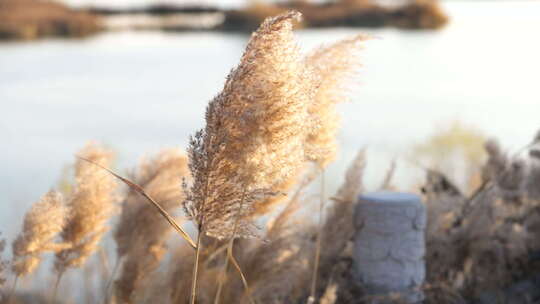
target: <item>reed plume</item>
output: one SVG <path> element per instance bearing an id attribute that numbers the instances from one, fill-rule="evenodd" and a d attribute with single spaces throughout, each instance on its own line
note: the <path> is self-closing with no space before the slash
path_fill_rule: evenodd
<path id="1" fill-rule="evenodd" d="M 275 186 L 289 177 L 304 163 L 305 122 L 307 118 L 307 107 L 312 97 L 313 75 L 304 66 L 292 32 L 292 22 L 300 17 L 300 13 L 292 12 L 273 18 L 268 18 L 252 36 L 237 68 L 233 70 L 227 78 L 223 91 L 207 107 L 205 129 L 200 131 L 191 139 L 189 151 L 190 167 L 194 181 L 192 186 L 186 190 L 188 197 L 184 204 L 188 212 L 205 234 L 221 239 L 232 237 L 233 227 L 237 225 L 235 236 L 242 237 L 254 236 L 257 229 L 249 216 L 252 212 L 254 202 L 272 194 Z"/>
<path id="2" fill-rule="evenodd" d="M 97 248 L 102 236 L 108 229 L 106 223 L 115 211 L 116 207 L 114 203 L 116 199 L 115 191 L 117 186 L 113 176 L 100 168 L 79 158 L 75 165 L 75 183 L 73 191 L 70 195 L 67 204 L 69 209 L 67 223 L 61 234 L 63 242 L 70 244 L 70 248 L 61 251 L 56 254 L 55 269 L 60 276 L 69 268 L 80 267 Z M 110 166 L 113 153 L 94 143 L 88 143 L 78 154 L 83 157 L 103 166 Z"/>
<path id="3" fill-rule="evenodd" d="M 337 150 L 336 137 L 340 123 L 340 117 L 335 106 L 339 103 L 348 101 L 348 95 L 353 87 L 355 78 L 358 74 L 358 69 L 361 65 L 360 58 L 361 43 L 369 38 L 364 35 L 358 35 L 327 46 L 321 46 L 303 58 L 303 63 L 312 74 L 312 78 L 315 83 L 312 87 L 313 94 L 308 107 L 308 125 L 304 141 L 304 152 L 307 160 L 316 164 L 316 170 L 321 170 L 334 160 Z M 284 196 L 272 196 L 255 203 L 256 215 L 265 214 L 271 211 L 273 207 L 284 200 Z M 276 186 L 276 191 L 287 193 L 295 186 L 306 171 L 301 169 Z M 315 177 L 316 175 L 307 171 L 308 176 Z"/>
<path id="4" fill-rule="evenodd" d="M 336 104 L 347 101 L 355 79 L 358 74 L 358 69 L 361 65 L 360 58 L 361 43 L 369 37 L 362 35 L 358 35 L 351 38 L 343 40 L 325 47 L 318 48 L 305 58 L 306 65 L 313 69 L 317 77 L 317 88 L 315 97 L 310 104 L 308 110 L 311 125 L 306 140 L 306 154 L 308 159 L 316 163 L 322 169 L 334 159 L 337 150 L 336 137 L 340 119 L 336 109 Z"/>
<path id="5" fill-rule="evenodd" d="M 314 75 L 304 66 L 292 32 L 293 21 L 300 18 L 299 12 L 290 12 L 273 18 L 266 19 L 250 39 L 238 67 L 230 73 L 220 94 L 209 103 L 206 113 L 206 126 L 191 139 L 189 148 L 190 168 L 194 181 L 191 188 L 186 187 L 187 198 L 184 203 L 186 213 L 195 221 L 199 231 L 198 246 L 193 277 L 192 295 L 195 295 L 200 238 L 202 234 L 221 239 L 231 239 L 228 257 L 239 270 L 238 265 L 232 256 L 232 241 L 236 237 L 255 237 L 259 233 L 252 218 L 255 202 L 275 194 L 276 187 L 296 172 L 304 163 L 304 146 L 308 104 L 313 96 Z"/>
<path id="6" fill-rule="evenodd" d="M 62 195 L 59 192 L 51 191 L 46 194 L 36 203 L 31 208 L 25 215 L 22 230 L 18 237 L 14 241 L 12 247 L 13 252 L 12 271 L 18 278 L 33 272 L 38 266 L 42 259 L 41 255 L 47 251 L 57 252 L 70 246 L 67 244 L 56 243 L 55 239 L 63 229 L 66 221 L 67 209 L 63 201 Z"/>
<path id="7" fill-rule="evenodd" d="M 337 150 L 336 137 L 339 124 L 339 116 L 336 109 L 336 104 L 347 100 L 347 94 L 351 88 L 352 81 L 357 74 L 360 64 L 359 55 L 360 43 L 368 37 L 361 35 L 352 38 L 343 40 L 327 47 L 321 47 L 305 58 L 306 65 L 310 66 L 317 76 L 317 89 L 313 100 L 308 109 L 309 116 L 311 123 L 306 139 L 305 147 L 307 159 L 316 164 L 317 169 L 322 170 L 334 159 Z M 322 242 L 321 236 L 324 205 L 326 198 L 324 192 L 324 171 L 321 177 L 321 198 L 319 210 L 319 232 L 317 236 L 317 243 L 314 264 L 314 271 L 312 281 L 310 301 L 315 301 L 315 295 Z"/>
<path id="8" fill-rule="evenodd" d="M 122 213 L 114 235 L 117 245 L 117 258 L 124 258 L 121 275 L 115 283 L 117 298 L 121 303 L 132 303 L 136 291 L 140 289 L 143 279 L 156 270 L 165 252 L 167 239 L 173 228 L 166 222 L 153 206 L 147 203 L 145 198 L 139 195 L 136 191 L 130 190 L 122 206 Z M 133 179 L 136 183 L 142 187 L 146 193 L 155 199 L 167 213 L 172 213 L 184 198 L 181 188 L 181 180 L 189 174 L 187 166 L 187 156 L 180 149 L 165 149 L 152 159 L 143 161 L 140 165 Z"/>

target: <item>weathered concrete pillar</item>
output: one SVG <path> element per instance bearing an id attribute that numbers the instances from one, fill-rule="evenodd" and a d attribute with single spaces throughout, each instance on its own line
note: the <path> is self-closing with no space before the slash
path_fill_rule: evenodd
<path id="1" fill-rule="evenodd" d="M 387 192 L 376 192 L 359 196 L 359 200 L 355 210 L 354 218 L 356 230 L 354 251 L 355 275 L 360 283 L 373 298 L 372 303 L 392 303 L 388 296 L 399 296 L 401 303 L 420 303 L 425 298 L 420 288 L 425 278 L 425 264 L 424 260 L 425 250 L 426 209 L 419 196 L 409 193 Z"/>

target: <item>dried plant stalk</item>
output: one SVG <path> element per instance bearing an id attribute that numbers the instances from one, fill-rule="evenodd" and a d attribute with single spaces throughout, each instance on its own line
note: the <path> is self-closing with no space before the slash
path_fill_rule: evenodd
<path id="1" fill-rule="evenodd" d="M 67 223 L 61 234 L 63 242 L 70 244 L 70 248 L 61 251 L 56 254 L 55 269 L 60 275 L 70 267 L 80 267 L 96 249 L 102 236 L 108 230 L 106 223 L 116 209 L 114 204 L 116 197 L 115 192 L 117 185 L 111 175 L 97 167 L 79 158 L 75 165 L 75 187 L 68 200 L 69 213 Z M 79 152 L 80 156 L 103 166 L 110 166 L 113 153 L 94 143 L 89 143 Z"/>
<path id="2" fill-rule="evenodd" d="M 51 191 L 46 194 L 36 203 L 31 208 L 26 214 L 24 220 L 22 230 L 18 237 L 14 240 L 12 248 L 13 254 L 12 270 L 16 276 L 24 276 L 34 271 L 41 261 L 41 254 L 48 251 L 58 252 L 69 247 L 70 244 L 65 244 L 55 243 L 55 239 L 65 226 L 66 221 L 67 209 L 63 201 L 62 195 L 59 192 Z"/>
<path id="3" fill-rule="evenodd" d="M 354 230 L 352 216 L 354 209 L 354 203 L 356 202 L 358 194 L 363 191 L 363 176 L 366 164 L 365 154 L 365 150 L 360 150 L 347 170 L 345 177 L 345 181 L 339 188 L 333 203 L 329 208 L 328 213 L 324 221 L 320 226 L 319 238 L 320 248 L 318 256 L 319 261 L 317 265 L 323 277 L 318 283 L 316 279 L 312 279 L 311 293 L 310 298 L 315 301 L 317 291 L 325 287 L 327 279 L 332 267 L 336 264 L 336 260 L 339 255 L 344 249 L 353 236 Z"/>

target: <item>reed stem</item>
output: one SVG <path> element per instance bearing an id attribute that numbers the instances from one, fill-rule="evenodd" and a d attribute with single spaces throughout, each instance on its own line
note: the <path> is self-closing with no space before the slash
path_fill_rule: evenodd
<path id="1" fill-rule="evenodd" d="M 14 280 L 12 287 L 8 295 L 5 303 L 9 304 L 10 302 L 11 304 L 11 300 L 16 290 L 17 283 L 18 283 L 19 276 L 17 275 Z"/>
<path id="2" fill-rule="evenodd" d="M 110 288 L 111 286 L 117 271 L 119 267 L 120 262 L 120 258 L 117 258 L 115 264 L 115 265 L 107 283 L 105 290 L 104 301 L 103 303 L 106 304 L 109 302 L 110 296 Z"/>
<path id="3" fill-rule="evenodd" d="M 57 294 L 61 279 L 62 279 L 64 272 L 65 271 L 60 271 L 58 274 L 53 291 L 52 297 L 51 299 L 51 303 L 54 304 L 56 301 Z"/>
<path id="4" fill-rule="evenodd" d="M 221 294 L 224 283 L 227 275 L 229 262 L 228 254 L 229 250 L 229 245 L 227 245 L 227 252 L 225 256 L 225 261 L 222 272 L 219 279 L 218 286 L 216 294 L 214 301 L 214 304 L 219 304 L 220 302 Z"/>
<path id="5" fill-rule="evenodd" d="M 317 283 L 318 271 L 320 260 L 321 248 L 323 224 L 323 212 L 325 200 L 325 178 L 324 169 L 322 169 L 321 174 L 321 189 L 319 211 L 319 215 L 318 228 L 316 240 L 316 247 L 314 265 L 310 294 L 309 298 L 308 303 L 314 303 L 315 301 Z"/>
<path id="6" fill-rule="evenodd" d="M 195 261 L 193 269 L 192 278 L 191 294 L 190 299 L 190 304 L 195 304 L 196 296 L 197 285 L 198 271 L 198 267 L 199 265 L 201 241 L 203 233 L 203 232 L 200 226 L 199 232 L 197 237 Z"/>

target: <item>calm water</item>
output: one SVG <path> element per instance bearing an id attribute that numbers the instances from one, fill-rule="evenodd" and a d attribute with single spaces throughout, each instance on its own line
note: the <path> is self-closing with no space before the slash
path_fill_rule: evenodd
<path id="1" fill-rule="evenodd" d="M 105 33 L 86 40 L 45 40 L 37 42 L 0 44 L 0 230 L 11 236 L 19 227 L 22 215 L 26 208 L 59 180 L 66 165 L 73 161 L 73 155 L 87 140 L 95 139 L 110 145 L 118 152 L 120 169 L 134 165 L 144 153 L 155 151 L 164 146 L 185 146 L 189 135 L 204 124 L 202 118 L 205 105 L 219 90 L 227 73 L 236 63 L 246 42 L 246 36 L 211 33 L 172 34 L 153 32 L 122 33 Z M 339 137 L 342 147 L 339 160 L 329 169 L 332 189 L 341 181 L 341 172 L 359 147 L 369 146 L 368 185 L 376 185 L 391 159 L 402 156 L 415 143 L 420 141 L 440 126 L 456 119 L 480 128 L 488 135 L 498 136 L 508 148 L 514 149 L 527 143 L 540 125 L 540 41 L 537 36 L 540 25 L 540 2 L 455 2 L 444 4 L 454 20 L 445 30 L 434 32 L 400 31 L 389 29 L 366 31 L 378 37 L 366 44 L 361 83 L 354 92 L 354 101 L 341 106 L 344 120 L 343 129 Z M 350 28 L 299 32 L 302 47 L 308 48 L 359 32 Z M 415 182 L 413 169 L 403 165 L 398 168 L 398 184 L 405 188 Z"/>

